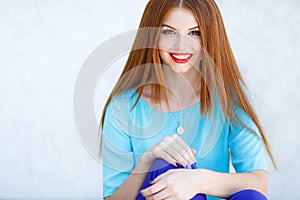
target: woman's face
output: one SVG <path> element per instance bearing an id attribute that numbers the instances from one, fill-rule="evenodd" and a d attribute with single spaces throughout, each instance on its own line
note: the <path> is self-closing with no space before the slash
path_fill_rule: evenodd
<path id="1" fill-rule="evenodd" d="M 178 73 L 182 73 L 186 72 L 193 67 L 198 67 L 202 56 L 202 52 L 200 44 L 200 33 L 198 24 L 193 14 L 190 10 L 183 8 L 172 8 L 167 14 L 162 24 L 161 30 L 158 43 L 160 57 L 162 58 L 163 64 L 168 66 Z"/>

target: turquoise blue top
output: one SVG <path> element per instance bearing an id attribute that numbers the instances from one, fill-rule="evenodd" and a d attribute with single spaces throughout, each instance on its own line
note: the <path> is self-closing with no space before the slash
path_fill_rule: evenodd
<path id="1" fill-rule="evenodd" d="M 102 148 L 103 164 L 103 198 L 112 195 L 127 178 L 135 166 L 139 161 L 142 154 L 150 148 L 168 136 L 175 134 L 181 118 L 185 132 L 181 137 L 188 145 L 197 151 L 196 157 L 198 168 L 204 168 L 220 172 L 229 172 L 230 158 L 229 151 L 232 153 L 231 162 L 234 168 L 237 173 L 248 172 L 261 169 L 267 170 L 265 159 L 265 151 L 260 137 L 254 134 L 244 127 L 234 125 L 230 126 L 228 122 L 222 117 L 220 108 L 215 102 L 212 120 L 208 115 L 205 119 L 200 116 L 200 103 L 178 112 L 161 112 L 153 108 L 141 98 L 134 109 L 131 109 L 137 97 L 136 90 L 130 89 L 112 100 L 107 108 L 103 128 Z M 250 117 L 241 110 L 236 111 L 244 124 L 258 133 L 258 129 Z M 213 197 L 208 197 L 209 200 L 220 199 Z"/>

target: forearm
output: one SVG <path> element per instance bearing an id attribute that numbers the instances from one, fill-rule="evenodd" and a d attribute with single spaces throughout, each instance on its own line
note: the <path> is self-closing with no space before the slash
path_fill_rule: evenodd
<path id="1" fill-rule="evenodd" d="M 213 196 L 217 196 L 223 198 L 228 198 L 233 194 L 241 190 L 249 189 L 253 189 L 258 191 L 266 196 L 267 190 L 267 175 L 265 171 L 259 170 L 247 173 L 220 173 L 208 170 L 202 169 L 197 170 L 199 178 L 199 186 L 200 192 Z"/>
<path id="2" fill-rule="evenodd" d="M 104 199 L 107 200 L 120 200 L 118 199 L 127 200 L 135 200 L 137 197 L 139 191 L 151 166 L 152 162 L 143 158 L 142 158 L 138 164 L 136 166 L 130 175 L 122 185 L 110 196 Z"/>

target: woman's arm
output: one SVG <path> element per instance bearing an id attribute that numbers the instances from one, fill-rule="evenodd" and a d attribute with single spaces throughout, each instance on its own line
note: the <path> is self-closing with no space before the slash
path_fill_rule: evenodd
<path id="1" fill-rule="evenodd" d="M 228 198 L 233 194 L 241 190 L 248 189 L 253 189 L 258 191 L 265 195 L 266 195 L 267 191 L 267 175 L 265 171 L 261 170 L 257 170 L 252 172 L 246 173 L 222 173 L 216 172 L 209 170 L 204 169 L 190 170 L 178 169 L 180 170 L 170 170 L 164 174 L 157 177 L 152 183 L 153 185 L 142 191 L 142 193 L 146 198 L 157 199 L 190 199 L 197 194 L 201 193 L 222 198 Z"/>
<path id="2" fill-rule="evenodd" d="M 135 200 L 147 174 L 146 172 L 150 170 L 151 164 L 143 155 L 140 161 L 136 166 L 130 175 L 122 185 L 114 192 L 112 196 L 107 197 L 105 200 L 117 200 L 121 199 L 126 200 Z"/>
<path id="3" fill-rule="evenodd" d="M 217 196 L 223 198 L 228 198 L 233 194 L 241 190 L 250 189 L 256 190 L 265 195 L 267 194 L 267 184 L 268 180 L 266 171 L 262 170 L 256 170 L 251 172 L 245 173 L 221 173 L 203 169 L 199 169 L 194 172 L 198 174 L 199 179 L 199 183 L 198 187 L 200 192 L 213 196 Z"/>
<path id="4" fill-rule="evenodd" d="M 156 159 L 160 158 L 175 166 L 177 163 L 183 166 L 194 164 L 196 160 L 194 156 L 196 154 L 195 150 L 191 149 L 178 135 L 174 134 L 165 138 L 159 143 L 155 145 L 146 152 L 142 156 L 140 160 L 131 173 L 122 185 L 110 196 L 104 199 L 109 200 L 115 199 L 130 200 L 135 200 L 142 186 L 147 174 L 151 167 L 153 163 Z"/>

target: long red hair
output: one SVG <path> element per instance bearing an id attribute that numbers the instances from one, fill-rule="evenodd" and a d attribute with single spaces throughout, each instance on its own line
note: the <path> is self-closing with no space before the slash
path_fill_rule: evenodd
<path id="1" fill-rule="evenodd" d="M 145 8 L 133 46 L 121 75 L 110 95 L 104 107 L 101 122 L 101 126 L 103 125 L 105 116 L 106 108 L 113 98 L 131 88 L 135 88 L 138 94 L 134 107 L 139 100 L 144 90 L 144 84 L 154 79 L 156 83 L 151 84 L 151 98 L 153 102 L 161 103 L 162 98 L 168 99 L 166 89 L 164 86 L 164 77 L 161 65 L 162 65 L 157 46 L 157 42 L 160 28 L 167 13 L 171 8 L 182 7 L 188 9 L 192 12 L 199 25 L 201 45 L 204 53 L 201 65 L 200 88 L 200 97 L 201 107 L 200 112 L 201 116 L 206 116 L 206 112 L 212 113 L 214 102 L 214 96 L 212 92 L 216 90 L 221 108 L 224 115 L 230 122 L 247 127 L 236 115 L 236 111 L 237 107 L 249 115 L 258 128 L 265 147 L 275 167 L 277 167 L 264 131 L 255 112 L 252 107 L 245 92 L 246 86 L 239 70 L 229 43 L 221 15 L 219 10 L 214 0 L 150 0 Z M 144 66 L 137 70 L 133 70 L 140 66 Z M 251 130 L 256 135 L 255 131 Z"/>

